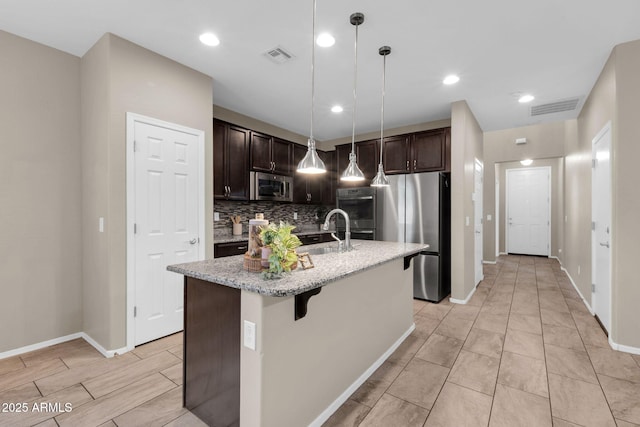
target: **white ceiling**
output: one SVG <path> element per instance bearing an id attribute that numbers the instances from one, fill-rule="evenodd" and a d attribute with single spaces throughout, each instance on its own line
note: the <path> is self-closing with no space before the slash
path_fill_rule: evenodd
<path id="1" fill-rule="evenodd" d="M 379 130 L 382 61 L 377 48 L 386 44 L 394 49 L 387 59 L 387 88 L 385 102 L 385 129 L 449 118 L 451 102 L 466 99 L 484 131 L 575 118 L 615 44 L 640 39 L 640 0 L 537 0 L 533 1 L 495 0 L 395 0 L 317 0 L 317 32 L 330 31 L 338 41 L 332 48 L 316 48 L 316 97 L 314 135 L 320 141 L 351 135 L 355 28 L 348 22 L 351 12 L 365 13 L 365 23 L 359 28 L 358 94 L 356 134 Z M 213 77 L 213 103 L 306 136 L 309 132 L 312 0 L 1 0 L 0 29 L 81 57 L 104 33 L 110 32 Z M 529 117 L 529 107 L 574 97 L 581 98 L 576 111 Z M 273 64 L 262 54 L 279 44 L 297 57 L 284 65 Z M 201 45 L 197 37 L 204 31 L 214 32 L 222 40 L 219 47 Z M 456 86 L 443 86 L 442 79 L 449 73 L 460 74 L 461 80 Z M 531 105 L 517 104 L 517 92 L 534 94 L 536 98 Z M 339 116 L 328 111 L 335 102 L 344 105 L 345 111 Z"/>

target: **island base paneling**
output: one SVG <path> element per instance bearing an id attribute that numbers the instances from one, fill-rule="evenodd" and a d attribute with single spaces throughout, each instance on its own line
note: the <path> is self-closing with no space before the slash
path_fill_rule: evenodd
<path id="1" fill-rule="evenodd" d="M 184 379 L 183 392 L 184 406 L 210 426 L 240 426 L 240 315 L 241 291 L 236 289 L 185 276 L 184 339 Z"/>

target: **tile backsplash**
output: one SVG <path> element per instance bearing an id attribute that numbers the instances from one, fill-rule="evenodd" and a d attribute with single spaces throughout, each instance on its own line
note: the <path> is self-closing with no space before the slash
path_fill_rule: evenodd
<path id="1" fill-rule="evenodd" d="M 297 226 L 299 229 L 316 227 L 318 223 L 323 222 L 325 215 L 335 206 L 324 206 L 300 204 L 280 203 L 264 201 L 256 201 L 248 202 L 236 201 L 214 200 L 214 212 L 218 213 L 220 217 L 220 221 L 214 221 L 214 231 L 216 234 L 221 233 L 231 233 L 232 223 L 229 217 L 231 215 L 238 215 L 242 218 L 243 232 L 247 232 L 248 226 L 248 220 L 255 218 L 255 213 L 264 213 L 264 218 L 272 222 L 284 221 Z M 297 212 L 297 220 L 294 220 L 294 212 Z"/>

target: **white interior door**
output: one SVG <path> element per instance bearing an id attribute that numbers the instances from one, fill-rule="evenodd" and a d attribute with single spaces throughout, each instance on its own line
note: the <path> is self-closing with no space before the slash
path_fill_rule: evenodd
<path id="1" fill-rule="evenodd" d="M 593 281 L 592 296 L 593 308 L 595 313 L 606 330 L 610 332 L 611 318 L 610 247 L 611 239 L 611 179 L 610 156 L 611 134 L 609 123 L 593 141 L 592 195 L 592 275 Z"/>
<path id="2" fill-rule="evenodd" d="M 550 224 L 550 168 L 546 167 L 539 168 L 511 169 L 506 170 L 506 227 L 507 252 L 516 254 L 539 255 L 549 256 Z"/>
<path id="3" fill-rule="evenodd" d="M 475 163 L 474 184 L 474 217 L 475 247 L 475 283 L 478 284 L 483 278 L 483 165 L 477 159 Z"/>
<path id="4" fill-rule="evenodd" d="M 183 329 L 183 276 L 165 270 L 167 265 L 198 260 L 201 256 L 200 241 L 202 230 L 200 193 L 204 192 L 201 181 L 200 139 L 198 134 L 175 128 L 168 124 L 159 124 L 142 121 L 133 121 L 134 153 L 134 243 L 133 277 L 135 290 L 134 299 L 135 346 L 176 332 Z"/>

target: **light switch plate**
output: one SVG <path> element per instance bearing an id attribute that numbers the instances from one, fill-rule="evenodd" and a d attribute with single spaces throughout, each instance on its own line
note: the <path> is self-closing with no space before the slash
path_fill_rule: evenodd
<path id="1" fill-rule="evenodd" d="M 250 321 L 244 320 L 244 346 L 252 350 L 256 350 L 256 324 Z"/>
<path id="2" fill-rule="evenodd" d="M 487 221 L 491 221 L 492 220 L 492 216 L 491 214 L 487 214 Z"/>
<path id="3" fill-rule="evenodd" d="M 104 219 L 103 217 L 99 217 L 99 232 L 102 233 L 104 232 Z"/>

